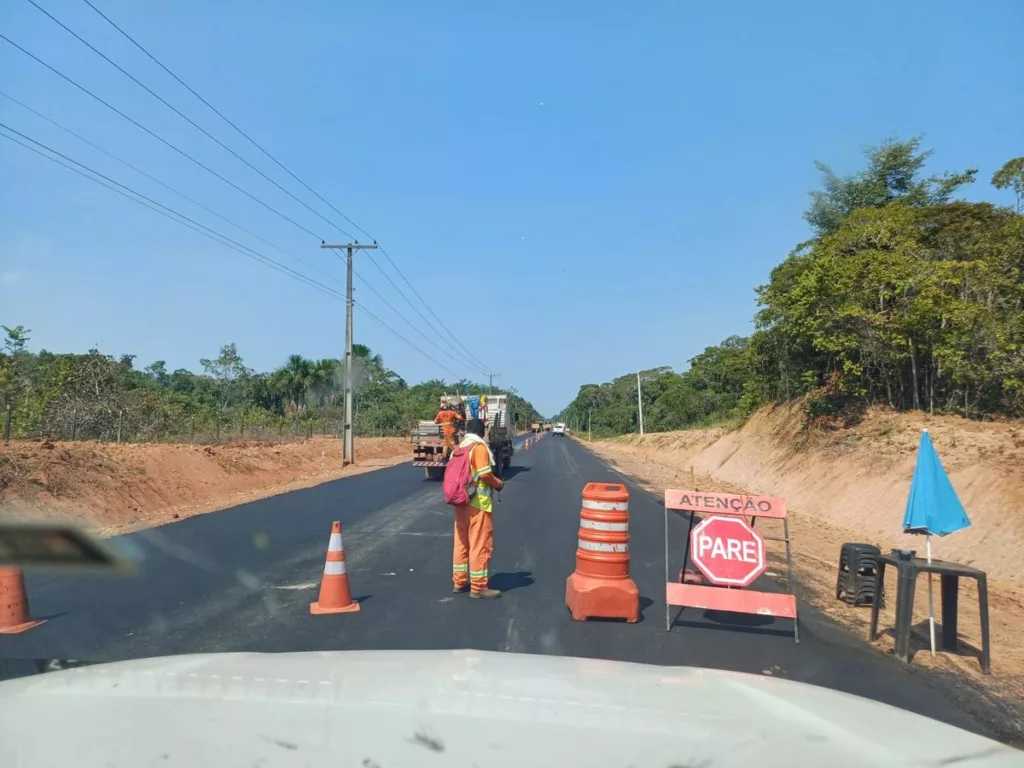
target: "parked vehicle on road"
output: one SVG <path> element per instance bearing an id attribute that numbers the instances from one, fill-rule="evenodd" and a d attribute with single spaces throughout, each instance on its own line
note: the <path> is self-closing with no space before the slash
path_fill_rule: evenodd
<path id="1" fill-rule="evenodd" d="M 565 423 L 556 423 L 554 426 L 552 431 L 554 435 L 564 436 L 566 431 Z"/>
<path id="2" fill-rule="evenodd" d="M 509 468 L 514 451 L 509 414 L 509 397 L 506 393 L 485 395 L 445 395 L 440 398 L 440 405 L 448 404 L 456 406 L 466 419 L 479 418 L 484 421 L 486 429 L 485 436 L 494 457 L 495 465 L 494 470 L 499 477 Z M 425 476 L 429 479 L 442 479 L 447 461 L 444 452 L 444 440 L 442 426 L 430 420 L 421 420 L 413 427 L 411 439 L 413 446 L 413 466 L 425 468 Z M 464 435 L 464 423 L 456 438 L 458 442 Z"/>

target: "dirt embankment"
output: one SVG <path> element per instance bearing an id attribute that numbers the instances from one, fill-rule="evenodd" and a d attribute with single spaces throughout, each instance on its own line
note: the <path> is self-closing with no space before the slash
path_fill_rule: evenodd
<path id="1" fill-rule="evenodd" d="M 314 438 L 306 441 L 277 443 L 255 441 L 209 446 L 170 444 L 117 444 L 86 442 L 48 442 L 15 441 L 0 445 L 0 517 L 66 520 L 82 524 L 103 535 L 118 534 L 208 512 L 408 460 L 411 456 L 407 438 L 356 438 L 355 445 L 356 465 L 341 468 L 341 442 L 334 438 Z"/>
<path id="2" fill-rule="evenodd" d="M 865 638 L 870 607 L 853 608 L 837 601 L 834 594 L 840 545 L 847 541 L 877 543 L 885 552 L 894 547 L 914 548 L 923 555 L 924 539 L 901 533 L 901 522 L 915 465 L 921 429 L 926 428 L 971 519 L 972 528 L 933 541 L 934 557 L 979 567 L 989 573 L 993 676 L 980 676 L 976 655 L 980 647 L 977 596 L 973 583 L 962 584 L 960 600 L 961 656 L 942 653 L 933 660 L 927 648 L 927 582 L 921 578 L 915 600 L 914 663 L 960 674 L 966 682 L 992 696 L 993 706 L 1006 707 L 1024 723 L 1024 552 L 1024 425 L 1017 423 L 980 423 L 954 418 L 873 410 L 855 427 L 833 431 L 808 430 L 799 405 L 762 410 L 739 430 L 700 430 L 626 437 L 591 444 L 592 449 L 659 494 L 667 487 L 766 494 L 786 498 L 790 511 L 796 578 L 800 596 Z M 889 578 L 880 628 L 894 626 L 895 578 Z M 779 549 L 775 549 L 770 570 L 783 570 Z M 884 635 L 877 646 L 891 653 L 892 635 Z M 937 581 L 935 595 L 936 616 L 940 611 Z"/>

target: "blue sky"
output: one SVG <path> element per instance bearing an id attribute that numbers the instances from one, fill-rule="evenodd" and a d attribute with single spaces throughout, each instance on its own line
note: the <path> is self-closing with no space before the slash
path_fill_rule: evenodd
<path id="1" fill-rule="evenodd" d="M 817 180 L 812 161 L 820 158 L 842 174 L 856 170 L 863 145 L 923 133 L 936 170 L 980 169 L 968 198 L 1011 202 L 987 183 L 1000 164 L 1021 152 L 1024 4 L 1016 0 L 964 2 L 553 2 L 479 3 L 186 0 L 166 4 L 95 0 L 95 4 L 318 192 L 379 240 L 408 279 L 476 356 L 545 412 L 556 412 L 586 383 L 604 381 L 639 367 L 675 366 L 729 335 L 750 333 L 755 287 L 808 231 L 800 215 Z M 0 156 L 0 323 L 32 328 L 32 348 L 136 353 L 139 366 L 163 358 L 170 368 L 190 367 L 234 340 L 249 365 L 265 371 L 295 351 L 314 358 L 343 354 L 345 306 L 3 140 Z M 239 232 L 0 97 L 1 121 L 341 291 L 344 266 L 311 236 L 238 194 L 0 40 L 1 89 L 283 248 L 287 256 Z M 23 0 L 7 0 L 0 10 L 0 31 L 209 166 L 328 241 L 345 237 L 213 144 Z M 80 0 L 36 1 L 267 174 L 331 218 L 330 212 L 150 62 Z M 356 340 L 368 344 L 409 381 L 455 376 L 356 312 Z M 356 300 L 457 374 L 482 379 L 477 367 L 436 350 L 357 282 Z M 356 270 L 387 297 L 387 281 L 360 255 Z M 399 296 L 390 303 L 440 344 L 441 340 Z"/>

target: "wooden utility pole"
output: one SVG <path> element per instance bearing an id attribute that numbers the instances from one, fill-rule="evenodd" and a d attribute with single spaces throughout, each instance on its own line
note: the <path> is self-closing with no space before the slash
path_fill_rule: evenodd
<path id="1" fill-rule="evenodd" d="M 322 241 L 321 248 L 346 250 L 346 308 L 345 331 L 345 378 L 343 444 L 343 466 L 354 463 L 353 439 L 354 435 L 353 410 L 353 355 L 352 351 L 353 339 L 353 255 L 356 250 L 377 248 L 377 244 L 328 244 Z"/>

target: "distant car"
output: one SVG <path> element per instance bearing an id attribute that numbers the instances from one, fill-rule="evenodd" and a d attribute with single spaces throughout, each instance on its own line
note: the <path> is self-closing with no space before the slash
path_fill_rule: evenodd
<path id="1" fill-rule="evenodd" d="M 566 430 L 565 423 L 556 423 L 553 428 L 553 435 L 560 435 L 564 437 Z"/>

